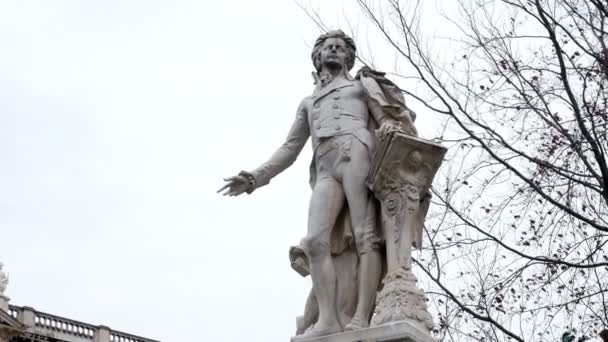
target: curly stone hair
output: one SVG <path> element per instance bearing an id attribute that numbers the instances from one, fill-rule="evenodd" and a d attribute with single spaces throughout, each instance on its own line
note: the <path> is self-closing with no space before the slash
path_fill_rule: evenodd
<path id="1" fill-rule="evenodd" d="M 343 40 L 346 44 L 348 54 L 348 58 L 346 64 L 349 72 L 354 66 L 356 53 L 356 46 L 354 40 L 350 37 L 346 35 L 343 31 L 339 30 L 333 30 L 335 31 L 330 31 L 323 35 L 319 36 L 315 42 L 311 55 L 312 62 L 318 72 L 321 71 L 321 66 L 320 55 L 321 49 L 326 40 L 330 38 L 338 38 Z"/>

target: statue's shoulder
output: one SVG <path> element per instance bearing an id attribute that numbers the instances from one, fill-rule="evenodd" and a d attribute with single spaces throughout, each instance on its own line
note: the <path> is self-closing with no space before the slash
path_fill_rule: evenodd
<path id="1" fill-rule="evenodd" d="M 406 109 L 405 100 L 401 89 L 394 83 L 386 77 L 386 73 L 374 70 L 366 66 L 364 66 L 357 72 L 356 79 L 360 80 L 363 88 L 367 95 L 373 100 L 379 103 L 383 107 L 394 107 L 399 108 L 399 111 Z"/>
<path id="2" fill-rule="evenodd" d="M 307 96 L 302 99 L 299 106 L 300 110 L 308 111 L 313 103 L 314 101 L 314 97 L 312 94 Z"/>
<path id="3" fill-rule="evenodd" d="M 311 103 L 314 99 L 314 94 L 311 94 L 306 96 L 302 99 L 301 103 Z"/>

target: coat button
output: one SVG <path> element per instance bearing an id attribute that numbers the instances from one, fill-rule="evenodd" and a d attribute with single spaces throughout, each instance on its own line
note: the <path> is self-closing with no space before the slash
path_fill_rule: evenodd
<path id="1" fill-rule="evenodd" d="M 320 129 L 321 127 L 320 123 L 319 125 L 318 123 L 315 127 L 317 128 L 315 129 Z"/>
<path id="2" fill-rule="evenodd" d="M 332 108 L 337 109 L 339 108 L 339 105 L 338 104 L 334 104 L 332 107 Z"/>
<path id="3" fill-rule="evenodd" d="M 335 127 L 336 132 L 337 131 L 341 130 L 341 128 L 339 125 Z"/>
<path id="4" fill-rule="evenodd" d="M 313 116 L 314 119 L 319 119 L 320 115 L 319 113 L 315 113 Z"/>
<path id="5" fill-rule="evenodd" d="M 317 102 L 312 106 L 315 108 L 319 108 L 320 106 L 319 102 Z"/>
<path id="6" fill-rule="evenodd" d="M 340 116 L 339 115 L 335 115 L 333 118 L 337 120 L 338 119 L 340 119 Z"/>
<path id="7" fill-rule="evenodd" d="M 340 98 L 340 96 L 336 95 L 332 98 L 335 100 L 339 100 Z"/>

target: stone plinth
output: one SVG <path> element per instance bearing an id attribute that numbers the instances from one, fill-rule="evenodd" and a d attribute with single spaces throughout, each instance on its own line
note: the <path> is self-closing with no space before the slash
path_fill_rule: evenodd
<path id="1" fill-rule="evenodd" d="M 398 321 L 363 329 L 315 338 L 302 340 L 297 339 L 297 342 L 435 342 L 433 338 L 426 332 L 417 327 L 416 324 L 408 321 Z"/>
<path id="2" fill-rule="evenodd" d="M 372 326 L 380 326 L 386 323 L 407 320 L 414 324 L 419 329 L 427 334 L 431 331 L 434 325 L 432 318 L 427 309 L 426 298 L 424 292 L 416 286 L 416 278 L 410 270 L 398 269 L 386 275 L 383 281 L 384 286 L 377 296 L 377 305 L 371 322 Z"/>
<path id="3" fill-rule="evenodd" d="M 95 332 L 93 340 L 95 341 L 93 342 L 110 342 L 111 340 L 111 331 L 109 327 L 103 326 L 99 326 Z"/>
<path id="4" fill-rule="evenodd" d="M 0 310 L 7 312 L 9 311 L 9 306 L 10 298 L 1 294 L 0 295 Z"/>
<path id="5" fill-rule="evenodd" d="M 18 315 L 17 319 L 23 324 L 30 330 L 34 330 L 36 325 L 35 322 L 35 312 L 36 312 L 33 308 L 29 307 L 23 307 Z"/>

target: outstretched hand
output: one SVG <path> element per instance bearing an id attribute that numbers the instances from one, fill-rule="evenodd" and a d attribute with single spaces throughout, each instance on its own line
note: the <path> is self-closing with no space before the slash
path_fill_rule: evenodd
<path id="1" fill-rule="evenodd" d="M 227 196 L 237 196 L 243 193 L 248 191 L 250 186 L 248 179 L 245 177 L 240 175 L 229 177 L 224 179 L 227 183 L 221 188 L 216 193 L 220 193 L 223 191 L 222 195 Z"/>

